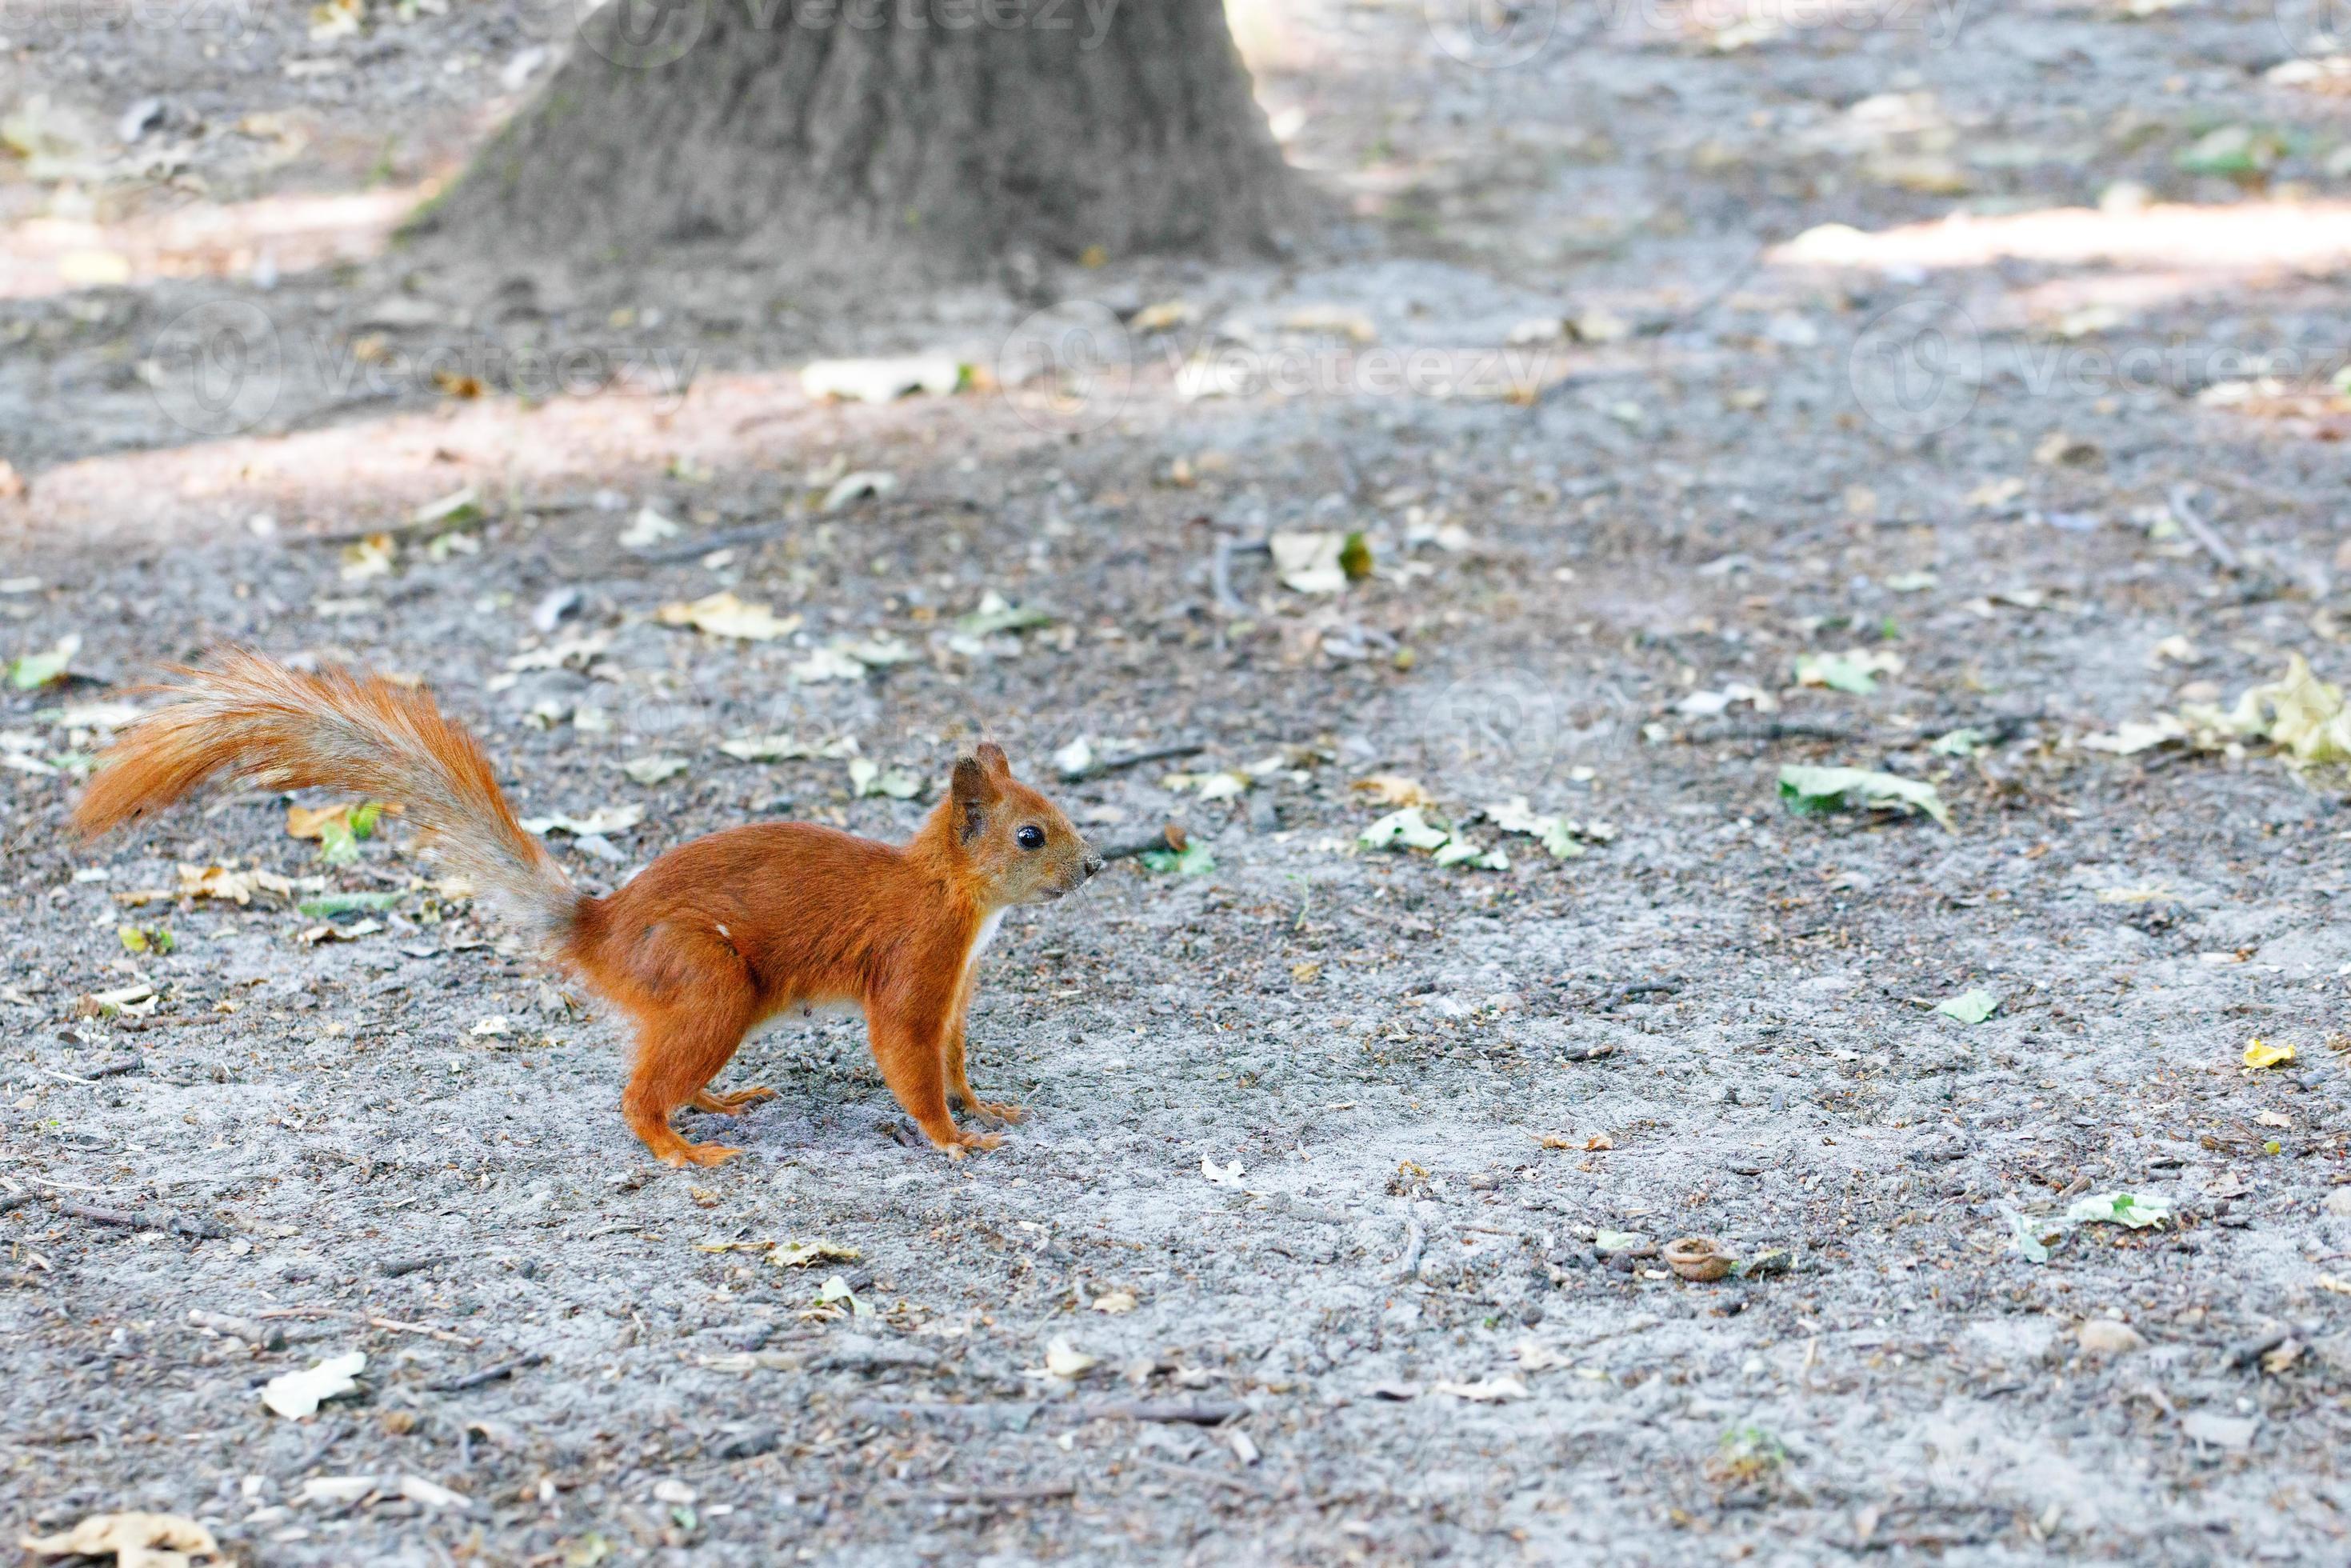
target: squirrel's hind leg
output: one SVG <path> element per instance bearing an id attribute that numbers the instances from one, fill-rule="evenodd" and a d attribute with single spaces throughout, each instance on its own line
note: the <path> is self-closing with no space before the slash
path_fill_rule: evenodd
<path id="1" fill-rule="evenodd" d="M 745 1091 L 737 1095 L 711 1095 L 705 1087 L 736 1052 L 748 1022 L 748 998 L 738 1006 L 710 1005 L 694 1011 L 669 1010 L 641 1017 L 636 1062 L 622 1098 L 622 1112 L 629 1125 L 654 1156 L 674 1166 L 718 1164 L 742 1152 L 738 1147 L 687 1143 L 670 1124 L 674 1112 L 690 1103 L 705 1109 L 737 1109 L 773 1091 Z"/>
<path id="2" fill-rule="evenodd" d="M 740 1114 L 753 1105 L 778 1097 L 778 1091 L 766 1085 L 751 1085 L 737 1091 L 722 1092 L 705 1089 L 695 1094 L 687 1103 L 691 1108 L 704 1113 L 732 1115 Z"/>

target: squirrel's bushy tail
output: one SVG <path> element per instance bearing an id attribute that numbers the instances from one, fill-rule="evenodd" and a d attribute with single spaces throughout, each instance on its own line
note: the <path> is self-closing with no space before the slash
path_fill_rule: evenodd
<path id="1" fill-rule="evenodd" d="M 179 668 L 176 682 L 161 687 L 182 699 L 140 718 L 107 752 L 74 814 L 78 830 L 92 837 L 171 802 L 217 774 L 272 789 L 324 788 L 397 803 L 449 870 L 467 880 L 496 910 L 541 941 L 557 939 L 575 916 L 581 897 L 543 846 L 517 822 L 478 743 L 422 692 L 340 670 L 308 675 L 246 649 L 222 653 L 210 669 Z"/>

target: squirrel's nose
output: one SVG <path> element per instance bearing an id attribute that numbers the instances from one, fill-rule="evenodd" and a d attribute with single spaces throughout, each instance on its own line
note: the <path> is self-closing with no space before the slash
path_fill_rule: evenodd
<path id="1" fill-rule="evenodd" d="M 1090 852 L 1085 856 L 1082 865 L 1084 877 L 1091 878 L 1103 870 L 1106 862 L 1098 854 Z"/>

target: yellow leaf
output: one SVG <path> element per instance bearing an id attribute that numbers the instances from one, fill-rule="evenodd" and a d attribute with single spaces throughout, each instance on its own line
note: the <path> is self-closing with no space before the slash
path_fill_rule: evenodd
<path id="1" fill-rule="evenodd" d="M 352 817 L 366 802 L 346 801 L 325 807 L 288 806 L 285 827 L 289 837 L 312 841 L 322 840 L 332 828 L 339 826 L 348 829 L 353 828 Z M 402 810 L 398 804 L 378 802 L 375 808 L 380 814 L 401 815 Z"/>
<path id="2" fill-rule="evenodd" d="M 664 625 L 693 628 L 712 635 L 765 642 L 788 635 L 802 624 L 799 614 L 777 617 L 768 604 L 744 602 L 730 591 L 720 591 L 691 603 L 675 603 L 661 607 L 656 619 Z"/>
<path id="3" fill-rule="evenodd" d="M 779 1267 L 807 1268 L 819 1261 L 854 1262 L 861 1259 L 862 1253 L 857 1249 L 821 1239 L 789 1241 L 776 1249 L 772 1260 Z"/>
<path id="4" fill-rule="evenodd" d="M 1374 774 L 1354 781 L 1352 789 L 1373 796 L 1378 803 L 1400 807 L 1435 808 L 1437 802 L 1418 781 L 1406 776 L 1395 774 Z"/>
<path id="5" fill-rule="evenodd" d="M 2250 1043 L 2243 1055 L 2243 1064 L 2250 1069 L 2262 1069 L 2280 1065 L 2294 1061 L 2295 1057 L 2295 1049 L 2291 1045 L 2273 1045 L 2257 1039 Z"/>

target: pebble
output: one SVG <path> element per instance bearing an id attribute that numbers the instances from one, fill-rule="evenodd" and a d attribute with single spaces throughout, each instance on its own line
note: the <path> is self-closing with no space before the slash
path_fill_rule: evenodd
<path id="1" fill-rule="evenodd" d="M 2124 1354 L 2144 1348 L 2146 1342 L 2138 1333 L 2126 1323 L 2108 1319 L 2092 1319 L 2083 1323 L 2077 1332 L 2077 1339 L 2081 1349 L 2085 1354 L 2102 1356 Z"/>

